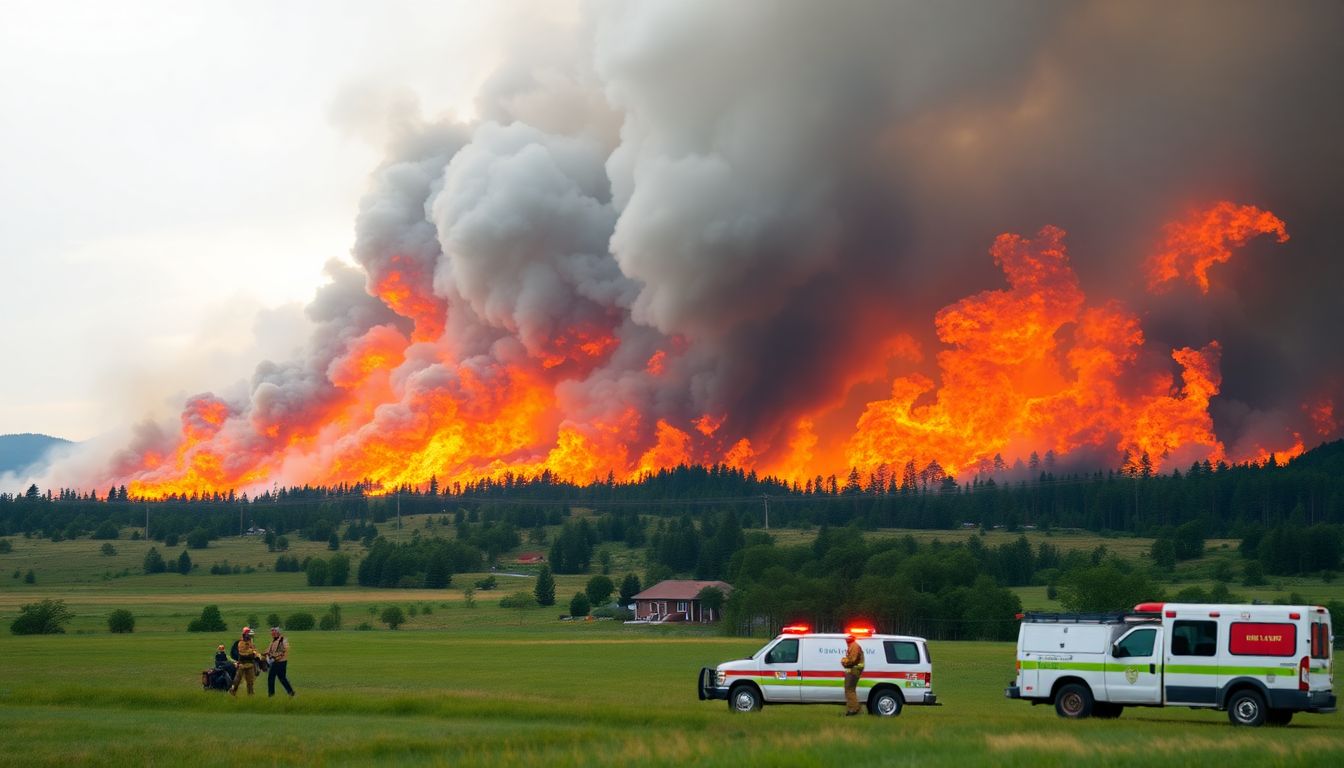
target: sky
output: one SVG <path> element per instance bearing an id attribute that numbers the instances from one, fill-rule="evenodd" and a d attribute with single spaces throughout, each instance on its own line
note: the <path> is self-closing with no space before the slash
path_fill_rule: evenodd
<path id="1" fill-rule="evenodd" d="M 507 12 L 492 4 L 469 2 L 243 2 L 188 4 L 172 2 L 61 2 L 6 2 L 0 27 L 0 241 L 1 328 L 0 433 L 38 432 L 81 441 L 142 417 L 179 410 L 184 396 L 246 378 L 260 359 L 288 356 L 309 332 L 301 308 L 312 299 L 327 259 L 349 259 L 357 203 L 382 152 L 379 128 L 360 117 L 359 108 L 401 94 L 415 97 L 424 111 L 470 116 L 477 87 L 493 66 L 495 33 Z"/>

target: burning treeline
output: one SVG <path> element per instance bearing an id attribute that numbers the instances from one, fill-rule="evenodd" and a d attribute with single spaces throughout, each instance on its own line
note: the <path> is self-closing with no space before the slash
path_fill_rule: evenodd
<path id="1" fill-rule="evenodd" d="M 470 124 L 396 115 L 389 152 L 359 209 L 352 265 L 336 261 L 308 312 L 317 329 L 302 356 L 258 368 L 245 393 L 191 397 L 175 425 L 147 424 L 99 477 L 147 497 L 286 484 L 368 482 L 384 488 L 548 472 L 565 480 L 626 479 L 683 463 L 726 464 L 803 483 L 820 474 L 915 472 L 968 478 L 1041 455 L 1085 469 L 1143 462 L 1155 469 L 1198 461 L 1283 459 L 1341 429 L 1333 409 L 1339 381 L 1322 377 L 1250 402 L 1232 398 L 1221 429 L 1213 405 L 1225 389 L 1222 356 L 1241 351 L 1246 329 L 1217 319 L 1236 316 L 1237 282 L 1270 273 L 1269 259 L 1299 260 L 1295 197 L 1268 211 L 1245 179 L 1274 181 L 1298 166 L 1259 171 L 1263 133 L 1206 117 L 1246 109 L 1219 90 L 1197 91 L 1211 63 L 1236 68 L 1267 20 L 1228 20 L 1223 35 L 1206 35 L 1205 17 L 1140 5 L 1096 4 L 1003 9 L 974 4 L 821 8 L 809 4 L 601 3 L 545 44 L 521 44 L 480 91 L 478 118 Z M 1217 142 L 1186 131 L 1106 130 L 1131 114 L 1095 98 L 1100 89 L 1148 120 L 1209 127 Z M 1133 84 L 1114 74 L 1114 56 L 1153 68 Z M 1248 73 L 1241 85 L 1277 99 L 1280 90 Z M 1322 25 L 1274 20 L 1305 35 Z M 1307 232 L 1320 232 L 1318 216 L 1305 212 Z"/>

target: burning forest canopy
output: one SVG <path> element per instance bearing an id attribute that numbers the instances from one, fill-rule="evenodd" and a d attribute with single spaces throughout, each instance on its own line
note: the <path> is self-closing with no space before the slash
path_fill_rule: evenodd
<path id="1" fill-rule="evenodd" d="M 478 117 L 468 122 L 389 115 L 393 138 L 357 213 L 351 263 L 336 260 L 307 312 L 316 329 L 300 356 L 259 365 L 244 390 L 203 393 L 186 400 L 177 423 L 142 423 L 129 443 L 75 454 L 47 470 L 43 485 L 95 488 L 124 484 L 143 498 L 302 484 L 368 483 L 387 488 L 547 473 L 571 481 L 632 477 L 681 464 L 722 464 L 794 481 L 857 469 L 864 477 L 912 466 L 926 475 L 996 476 L 1037 453 L 1064 467 L 1184 467 L 1195 461 L 1281 461 L 1341 432 L 1340 288 L 1344 285 L 1337 220 L 1344 79 L 1338 4 L 1076 3 L 808 4 L 598 3 L 556 28 L 522 30 L 478 95 Z"/>

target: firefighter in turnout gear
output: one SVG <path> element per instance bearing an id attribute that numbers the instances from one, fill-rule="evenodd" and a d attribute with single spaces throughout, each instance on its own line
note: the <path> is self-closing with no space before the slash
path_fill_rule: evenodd
<path id="1" fill-rule="evenodd" d="M 857 686 L 864 668 L 864 652 L 858 643 L 854 634 L 847 634 L 845 638 L 847 643 L 846 652 L 840 663 L 845 668 L 844 689 L 846 704 L 845 716 L 860 715 L 861 711 L 857 695 Z"/>
<path id="2" fill-rule="evenodd" d="M 253 642 L 253 633 L 250 627 L 243 627 L 241 638 L 237 646 L 237 671 L 230 689 L 230 694 L 235 696 L 240 683 L 245 679 L 248 696 L 254 693 L 254 684 L 256 677 L 256 666 L 260 655 Z"/>

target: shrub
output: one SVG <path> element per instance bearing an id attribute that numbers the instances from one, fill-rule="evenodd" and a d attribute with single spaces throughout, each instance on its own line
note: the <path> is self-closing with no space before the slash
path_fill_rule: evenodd
<path id="1" fill-rule="evenodd" d="M 0 554 L 6 554 L 12 552 L 12 544 L 10 540 L 6 538 L 0 538 Z"/>
<path id="2" fill-rule="evenodd" d="M 347 586 L 350 569 L 350 558 L 342 554 L 335 554 L 327 561 L 328 575 L 328 584 L 334 587 Z"/>
<path id="3" fill-rule="evenodd" d="M 623 621 L 627 621 L 634 618 L 634 613 L 624 607 L 608 605 L 592 610 L 592 616 L 600 618 L 610 618 Z"/>
<path id="4" fill-rule="evenodd" d="M 336 630 L 340 628 L 338 621 L 332 614 L 328 613 L 321 616 L 318 623 L 318 628 L 323 631 L 329 631 Z"/>
<path id="5" fill-rule="evenodd" d="M 301 612 L 290 615 L 286 620 L 283 626 L 289 631 L 308 631 L 313 629 L 316 623 L 313 615 L 305 612 Z"/>
<path id="6" fill-rule="evenodd" d="M 281 626 L 281 619 L 279 615 L 275 613 L 267 614 L 266 621 L 268 627 Z"/>
<path id="7" fill-rule="evenodd" d="M 117 609 L 110 613 L 107 620 L 109 631 L 113 633 L 130 633 L 134 631 L 135 619 L 129 610 L 123 609 Z"/>
<path id="8" fill-rule="evenodd" d="M 355 628 L 358 631 L 369 631 L 374 628 L 367 622 L 363 622 Z"/>
<path id="9" fill-rule="evenodd" d="M 503 598 L 499 602 L 499 606 L 503 608 L 509 608 L 524 609 L 536 606 L 538 603 L 532 594 L 524 591 L 520 591 L 511 594 Z"/>
<path id="10" fill-rule="evenodd" d="M 338 536 L 335 532 L 332 532 L 328 541 L 328 549 L 334 551 L 339 551 L 340 547 L 340 540 Z"/>
<path id="11" fill-rule="evenodd" d="M 166 563 L 156 547 L 151 547 L 144 559 L 143 564 L 144 573 L 149 574 L 162 573 L 167 570 Z"/>
<path id="12" fill-rule="evenodd" d="M 177 561 L 177 571 L 182 574 L 185 575 L 190 573 L 192 569 L 192 561 L 187 551 L 184 548 Z"/>
<path id="13" fill-rule="evenodd" d="M 165 547 L 176 547 L 179 542 L 179 535 L 176 533 L 172 533 L 165 535 L 164 540 Z"/>
<path id="14" fill-rule="evenodd" d="M 209 531 L 202 527 L 198 527 L 188 533 L 186 537 L 187 546 L 193 549 L 204 549 L 208 547 L 211 536 Z"/>
<path id="15" fill-rule="evenodd" d="M 34 584 L 36 579 L 35 578 L 35 571 L 30 568 L 24 576 L 24 582 L 28 584 Z"/>
<path id="16" fill-rule="evenodd" d="M 477 580 L 475 583 L 475 588 L 483 591 L 494 589 L 497 585 L 497 580 L 495 576 L 491 575 L 483 579 Z"/>
<path id="17" fill-rule="evenodd" d="M 296 556 L 291 556 L 281 555 L 276 561 L 274 568 L 275 572 L 297 572 L 301 570 L 301 566 Z"/>
<path id="18" fill-rule="evenodd" d="M 306 569 L 307 585 L 315 587 L 319 587 L 326 586 L 328 575 L 328 566 L 326 561 L 318 558 L 312 558 L 308 563 Z"/>
<path id="19" fill-rule="evenodd" d="M 476 608 L 475 595 L 475 589 L 469 587 L 463 591 L 464 606 L 468 608 Z"/>
<path id="20" fill-rule="evenodd" d="M 118 526 L 109 519 L 98 526 L 91 534 L 91 538 L 95 540 L 114 540 L 118 538 L 119 532 Z"/>
<path id="21" fill-rule="evenodd" d="M 226 627 L 219 609 L 216 605 L 209 605 L 204 607 L 200 616 L 189 623 L 187 631 L 192 632 L 218 632 L 225 631 Z"/>
<path id="22" fill-rule="evenodd" d="M 391 630 L 395 630 L 405 622 L 405 615 L 400 607 L 393 605 L 384 609 L 380 617 L 381 621 L 387 625 Z"/>
<path id="23" fill-rule="evenodd" d="M 591 605 L 601 605 L 607 602 L 614 590 L 614 585 L 610 578 L 605 575 L 596 575 L 591 578 L 586 585 L 585 592 L 590 601 Z"/>
<path id="24" fill-rule="evenodd" d="M 64 624 L 70 620 L 71 615 L 63 600 L 44 599 L 43 601 L 22 606 L 19 617 L 11 624 L 11 633 L 18 635 L 49 634 L 64 633 Z"/>
<path id="25" fill-rule="evenodd" d="M 575 594 L 570 603 L 570 613 L 574 616 L 587 616 L 591 610 L 591 606 L 588 598 L 585 593 L 581 592 Z"/>
<path id="26" fill-rule="evenodd" d="M 100 546 L 100 553 L 104 556 L 113 556 L 117 554 L 115 546 L 110 543 L 106 542 Z"/>

